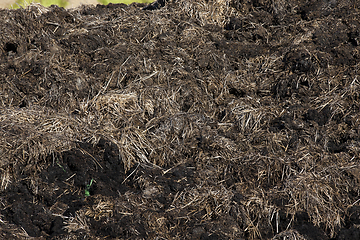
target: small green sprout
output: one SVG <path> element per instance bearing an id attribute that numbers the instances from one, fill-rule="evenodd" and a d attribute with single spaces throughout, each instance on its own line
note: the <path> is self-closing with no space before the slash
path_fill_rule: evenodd
<path id="1" fill-rule="evenodd" d="M 66 173 L 66 171 L 62 165 L 60 164 L 58 160 L 56 162 L 59 167 Z"/>
<path id="2" fill-rule="evenodd" d="M 85 197 L 89 197 L 90 195 L 90 188 L 94 180 L 95 179 L 91 179 L 90 183 L 86 185 L 85 192 Z"/>

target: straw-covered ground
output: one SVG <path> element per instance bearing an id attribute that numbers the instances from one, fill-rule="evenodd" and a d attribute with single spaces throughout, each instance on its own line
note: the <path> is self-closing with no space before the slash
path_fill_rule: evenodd
<path id="1" fill-rule="evenodd" d="M 67 10 L 54 6 L 47 8 L 34 4 L 24 9 L 0 11 L 0 239 L 7 239 L 200 239 L 360 239 L 360 64 L 360 2 L 356 0 L 333 1 L 271 0 L 171 0 L 161 9 L 162 3 L 144 10 L 143 4 L 83 6 Z"/>

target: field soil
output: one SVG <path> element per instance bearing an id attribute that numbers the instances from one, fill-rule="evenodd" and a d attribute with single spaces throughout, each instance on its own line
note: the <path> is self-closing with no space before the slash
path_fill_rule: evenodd
<path id="1" fill-rule="evenodd" d="M 155 2 L 151 5 L 133 4 L 86 5 L 70 9 L 53 6 L 46 8 L 38 4 L 14 10 L 0 8 L 0 239 L 292 239 L 327 240 L 360 239 L 360 1 L 354 0 L 216 0 L 172 0 Z"/>
<path id="2" fill-rule="evenodd" d="M 97 0 L 68 0 L 68 6 L 67 4 L 66 8 L 70 8 L 79 7 L 80 5 L 87 4 L 93 4 L 97 5 L 98 4 Z M 16 0 L 1 0 L 0 4 L 0 8 L 8 8 L 12 5 L 16 4 Z M 27 3 L 31 1 L 29 0 L 27 1 L 24 2 Z"/>
<path id="3" fill-rule="evenodd" d="M 0 4 L 0 8 L 6 8 L 10 6 L 10 5 L 15 3 L 17 1 L 15 0 L 2 0 Z"/>

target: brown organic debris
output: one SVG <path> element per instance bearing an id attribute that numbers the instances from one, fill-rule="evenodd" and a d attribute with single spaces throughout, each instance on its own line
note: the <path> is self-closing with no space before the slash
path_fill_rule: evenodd
<path id="1" fill-rule="evenodd" d="M 196 239 L 349 239 L 360 234 L 360 95 L 359 68 L 360 36 L 359 1 L 306 1 L 170 0 L 144 9 L 145 4 L 115 4 L 80 7 L 66 10 L 56 6 L 44 7 L 38 4 L 15 10 L 1 9 L 0 21 L 0 239 L 13 239 Z"/>

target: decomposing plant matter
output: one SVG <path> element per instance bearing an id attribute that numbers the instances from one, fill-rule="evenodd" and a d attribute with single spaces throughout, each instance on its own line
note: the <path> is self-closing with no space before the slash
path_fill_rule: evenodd
<path id="1" fill-rule="evenodd" d="M 0 231 L 1 239 L 25 239 L 30 237 L 60 239 L 296 239 L 349 239 L 359 235 L 360 197 L 360 118 L 359 77 L 360 25 L 358 1 L 304 1 L 172 0 L 157 8 L 148 8 L 143 4 L 115 4 L 80 7 L 66 10 L 55 6 L 45 8 L 38 4 L 15 10 L 0 10 Z"/>

